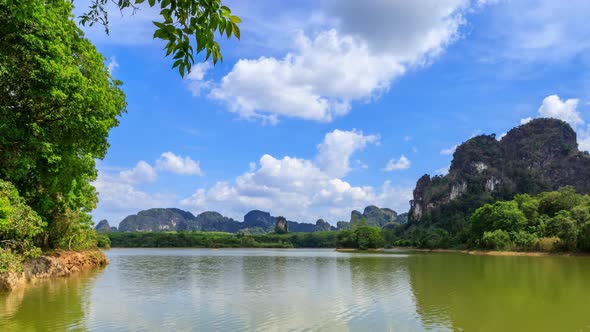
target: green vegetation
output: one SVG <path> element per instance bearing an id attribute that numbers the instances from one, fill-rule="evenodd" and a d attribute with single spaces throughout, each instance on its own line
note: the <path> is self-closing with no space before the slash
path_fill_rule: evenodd
<path id="1" fill-rule="evenodd" d="M 148 0 L 147 5 L 160 9 L 161 22 L 153 22 L 156 28 L 153 37 L 166 41 L 166 56 L 172 55 L 173 63 L 173 68 L 178 68 L 180 75 L 183 76 L 189 72 L 194 61 L 194 55 L 206 51 L 206 60 L 212 57 L 214 65 L 219 60 L 223 60 L 219 45 L 215 38 L 217 31 L 221 37 L 225 34 L 229 38 L 233 36 L 238 39 L 240 38 L 240 30 L 238 24 L 242 21 L 239 17 L 232 14 L 230 8 L 221 4 L 221 0 L 193 0 L 187 1 L 165 0 Z M 91 26 L 96 23 L 103 25 L 106 33 L 110 33 L 108 28 L 109 22 L 106 7 L 107 3 L 115 4 L 122 12 L 126 9 L 130 9 L 134 12 L 142 6 L 146 5 L 145 0 L 93 0 L 88 11 L 80 17 L 82 26 L 87 24 Z"/>
<path id="2" fill-rule="evenodd" d="M 15 271 L 21 271 L 23 260 L 37 256 L 42 252 L 34 244 L 34 238 L 42 232 L 45 224 L 42 220 L 30 207 L 25 204 L 24 199 L 19 196 L 17 191 L 10 183 L 0 180 L 0 272 Z"/>
<path id="3" fill-rule="evenodd" d="M 338 232 L 338 247 L 343 248 L 354 248 L 362 250 L 381 248 L 383 247 L 385 243 L 381 229 L 377 227 L 361 225 L 351 230 L 343 230 Z"/>
<path id="4" fill-rule="evenodd" d="M 337 232 L 328 231 L 324 232 L 302 233 L 272 234 L 244 234 L 240 233 L 236 234 L 220 232 L 182 231 L 180 232 L 115 232 L 106 234 L 110 239 L 112 247 L 185 247 L 208 248 L 237 248 L 241 247 L 256 248 L 335 248 L 337 245 Z"/>
<path id="5" fill-rule="evenodd" d="M 236 234 L 221 232 L 186 231 L 174 232 L 112 232 L 100 235 L 109 237 L 111 247 L 185 247 L 208 248 L 238 248 L 242 247 L 251 248 L 342 248 L 372 249 L 383 247 L 384 241 L 380 228 L 368 226 L 360 226 L 354 230 L 338 231 L 298 232 L 279 234 L 275 233 L 257 234 L 248 234 L 240 233 Z"/>
<path id="6" fill-rule="evenodd" d="M 536 251 L 590 251 L 590 195 L 578 195 L 573 187 L 567 186 L 557 191 L 547 192 L 534 196 L 524 194 L 516 195 L 512 201 L 498 201 L 492 204 L 486 204 L 476 210 L 472 215 L 465 231 L 458 236 L 450 237 L 448 233 L 442 229 L 433 227 L 419 227 L 415 224 L 404 227 L 398 227 L 390 231 L 385 231 L 388 244 L 434 248 L 463 247 L 497 250 Z"/>
<path id="7" fill-rule="evenodd" d="M 107 140 L 110 129 L 118 125 L 118 117 L 126 110 L 125 96 L 119 87 L 121 83 L 111 77 L 104 63 L 104 58 L 85 37 L 72 19 L 72 5 L 70 1 L 51 1 L 33 0 L 24 2 L 0 0 L 0 102 L 0 187 L 1 195 L 0 236 L 2 240 L 0 270 L 17 268 L 22 260 L 40 254 L 40 248 L 86 249 L 96 246 L 96 236 L 89 213 L 97 204 L 97 195 L 90 182 L 96 179 L 95 159 L 103 158 L 109 146 Z"/>

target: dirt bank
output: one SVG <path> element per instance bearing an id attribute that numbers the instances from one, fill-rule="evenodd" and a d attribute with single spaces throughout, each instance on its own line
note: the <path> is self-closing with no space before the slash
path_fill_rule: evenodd
<path id="1" fill-rule="evenodd" d="M 22 286 L 30 282 L 35 282 L 44 279 L 54 277 L 62 277 L 77 273 L 84 270 L 105 266 L 109 263 L 104 253 L 98 250 L 84 251 L 79 252 L 71 251 L 57 251 L 45 254 L 25 263 L 23 272 L 18 273 L 12 272 L 0 274 L 0 291 L 12 290 Z"/>
<path id="2" fill-rule="evenodd" d="M 399 249 L 401 251 L 428 252 L 437 252 L 456 253 L 460 253 L 474 255 L 501 256 L 528 256 L 532 257 L 553 256 L 589 256 L 589 253 L 567 252 L 529 252 L 507 251 L 497 251 L 475 250 L 444 249 L 424 249 L 404 247 L 395 247 L 395 249 Z"/>

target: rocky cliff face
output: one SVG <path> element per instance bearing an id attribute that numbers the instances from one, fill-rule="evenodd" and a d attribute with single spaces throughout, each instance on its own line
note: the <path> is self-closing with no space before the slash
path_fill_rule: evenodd
<path id="1" fill-rule="evenodd" d="M 397 214 L 394 210 L 387 208 L 380 208 L 374 205 L 370 205 L 365 208 L 362 214 L 356 210 L 352 210 L 351 215 L 350 226 L 354 226 L 363 220 L 370 226 L 382 227 L 387 224 L 391 222 L 396 222 Z"/>
<path id="2" fill-rule="evenodd" d="M 211 211 L 207 211 L 195 216 L 189 212 L 173 208 L 160 208 L 141 211 L 134 215 L 127 216 L 119 225 L 119 231 L 126 232 L 157 231 L 185 231 L 183 230 L 217 231 L 235 233 L 239 232 L 250 233 L 264 233 L 274 231 L 277 217 L 271 216 L 268 212 L 257 210 L 250 211 L 244 217 L 244 221 L 240 222 L 224 216 L 217 212 Z M 300 223 L 292 221 L 287 221 L 287 226 L 290 231 L 295 232 L 311 232 L 325 230 L 335 230 L 336 228 L 331 226 L 326 222 L 318 224 L 304 223 Z M 108 225 L 108 221 L 102 221 L 96 227 L 97 231 L 106 231 Z"/>
<path id="3" fill-rule="evenodd" d="M 540 192 L 554 190 L 566 185 L 571 185 L 581 193 L 590 193 L 590 155 L 586 152 L 580 152 L 577 147 L 576 134 L 568 124 L 562 121 L 553 119 L 536 119 L 511 130 L 499 142 L 494 135 L 483 135 L 475 137 L 462 144 L 456 149 L 448 175 L 431 177 L 426 174 L 417 181 L 408 218 L 413 222 L 432 223 L 455 232 L 460 231 L 467 219 L 475 209 L 486 203 L 502 199 L 511 199 L 515 195 L 521 193 L 536 194 Z"/>
<path id="4" fill-rule="evenodd" d="M 102 233 L 111 232 L 111 228 L 107 220 L 105 219 L 103 219 L 96 225 L 95 229 L 97 232 Z"/>
<path id="5" fill-rule="evenodd" d="M 318 219 L 316 222 L 315 226 L 315 230 L 318 231 L 328 231 L 333 230 L 333 226 L 332 226 L 327 222 L 322 219 Z"/>
<path id="6" fill-rule="evenodd" d="M 122 220 L 119 225 L 119 231 L 123 232 L 132 231 L 179 231 L 199 228 L 195 224 L 196 220 L 195 216 L 189 212 L 174 208 L 155 208 L 141 211 L 136 215 L 131 215 Z"/>
<path id="7" fill-rule="evenodd" d="M 189 227 L 190 230 L 213 231 L 218 231 L 234 233 L 239 231 L 241 227 L 241 223 L 231 218 L 226 217 L 217 212 L 209 211 L 198 214 L 194 223 L 190 223 L 191 227 Z"/>
<path id="8" fill-rule="evenodd" d="M 276 218 L 275 231 L 278 234 L 284 234 L 288 233 L 289 229 L 288 228 L 288 223 L 286 219 L 284 217 L 280 216 Z"/>

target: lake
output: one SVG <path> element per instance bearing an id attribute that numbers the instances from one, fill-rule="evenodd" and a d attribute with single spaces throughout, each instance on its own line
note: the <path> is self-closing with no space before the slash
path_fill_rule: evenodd
<path id="1" fill-rule="evenodd" d="M 310 249 L 113 249 L 105 252 L 111 262 L 107 268 L 68 278 L 57 278 L 9 293 L 0 294 L 0 331 L 239 331 L 246 330 L 269 331 L 446 331 L 590 331 L 590 257 L 506 257 L 476 256 L 454 253 L 406 253 L 401 251 L 385 254 L 339 253 L 332 250 Z"/>

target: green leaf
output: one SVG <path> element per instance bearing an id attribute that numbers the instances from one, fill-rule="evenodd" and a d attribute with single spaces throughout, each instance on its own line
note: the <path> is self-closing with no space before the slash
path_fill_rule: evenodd
<path id="1" fill-rule="evenodd" d="M 241 23 L 241 19 L 237 16 L 230 16 L 229 18 L 231 22 L 236 23 Z"/>
<path id="2" fill-rule="evenodd" d="M 162 8 L 168 7 L 168 6 L 171 2 L 171 0 L 162 0 L 161 5 L 160 3 L 161 7 Z"/>
<path id="3" fill-rule="evenodd" d="M 159 29 L 155 31 L 153 35 L 153 38 L 167 39 L 168 36 L 164 30 Z"/>
<path id="4" fill-rule="evenodd" d="M 174 59 L 179 59 L 183 57 L 184 56 L 184 52 L 180 51 L 178 52 L 177 52 L 173 58 Z"/>
<path id="5" fill-rule="evenodd" d="M 238 26 L 234 24 L 233 27 L 233 33 L 235 37 L 239 40 L 240 38 L 240 30 Z"/>
<path id="6" fill-rule="evenodd" d="M 227 21 L 226 30 L 226 34 L 228 38 L 231 36 L 233 24 L 231 21 Z"/>
<path id="7" fill-rule="evenodd" d="M 153 21 L 152 22 L 153 24 L 160 29 L 166 29 L 167 27 L 168 26 L 164 23 Z"/>
<path id="8" fill-rule="evenodd" d="M 149 3 L 150 7 L 153 7 L 154 6 L 156 1 L 154 0 L 148 0 L 148 5 Z"/>

